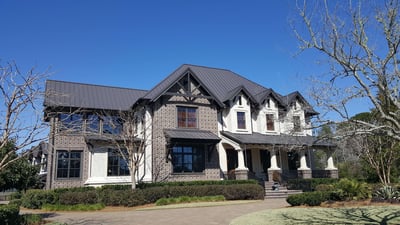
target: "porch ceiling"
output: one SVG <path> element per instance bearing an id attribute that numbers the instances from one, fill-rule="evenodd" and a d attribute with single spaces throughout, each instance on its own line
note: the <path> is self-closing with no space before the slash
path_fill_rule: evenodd
<path id="1" fill-rule="evenodd" d="M 278 135 L 268 135 L 255 132 L 251 134 L 239 134 L 233 133 L 226 131 L 221 131 L 221 134 L 226 137 L 240 144 L 263 145 L 295 145 L 302 146 L 325 147 L 335 147 L 337 146 L 333 143 L 325 140 L 321 140 L 316 137 L 312 136 L 304 136 L 282 135 L 284 134 Z"/>

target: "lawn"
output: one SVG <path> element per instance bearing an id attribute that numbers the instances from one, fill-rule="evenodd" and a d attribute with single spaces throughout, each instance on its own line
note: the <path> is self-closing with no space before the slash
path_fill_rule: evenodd
<path id="1" fill-rule="evenodd" d="M 327 208 L 314 207 L 310 208 L 287 208 L 272 210 L 266 210 L 253 213 L 242 216 L 235 219 L 231 222 L 231 225 L 264 225 L 303 224 L 378 224 L 382 225 L 389 224 L 400 224 L 400 206 L 364 206 L 362 207 Z"/>

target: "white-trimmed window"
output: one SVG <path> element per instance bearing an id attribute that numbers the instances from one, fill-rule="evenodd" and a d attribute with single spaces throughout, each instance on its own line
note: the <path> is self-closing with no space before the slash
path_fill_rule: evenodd
<path id="1" fill-rule="evenodd" d="M 266 114 L 266 125 L 267 131 L 274 131 L 275 129 L 274 118 L 274 114 Z"/>
<path id="2" fill-rule="evenodd" d="M 246 113 L 244 112 L 237 112 L 237 128 L 240 129 L 246 129 Z"/>

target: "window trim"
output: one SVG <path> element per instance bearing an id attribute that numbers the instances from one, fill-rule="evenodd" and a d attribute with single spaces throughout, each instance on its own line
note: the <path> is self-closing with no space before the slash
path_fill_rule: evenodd
<path id="1" fill-rule="evenodd" d="M 197 107 L 183 106 L 177 106 L 176 109 L 176 114 L 177 128 L 184 128 L 194 129 L 198 128 L 199 123 L 198 118 L 199 117 L 198 113 L 198 109 Z M 188 115 L 188 110 L 190 110 L 192 109 L 194 110 L 195 120 L 194 122 L 188 120 L 191 119 Z M 185 118 L 184 116 L 184 122 L 182 118 L 180 121 L 180 113 L 184 112 L 179 110 L 181 109 L 184 109 Z M 186 124 L 183 126 L 181 126 L 181 122 L 183 122 Z M 194 123 L 194 126 L 189 126 L 189 124 L 191 124 Z M 189 112 L 192 113 L 194 112 Z"/>
<path id="2" fill-rule="evenodd" d="M 107 151 L 107 177 L 117 177 L 130 176 L 129 166 L 127 162 L 125 161 L 121 155 L 121 154 L 118 149 L 108 148 Z M 114 157 L 117 158 L 118 163 L 117 161 L 118 166 L 117 175 L 111 175 L 109 174 L 110 168 L 110 157 Z M 125 174 L 121 175 L 121 160 L 125 162 L 125 166 L 127 167 L 128 174 Z M 115 167 L 116 168 L 114 164 L 113 167 Z M 112 155 L 109 154 L 111 153 Z"/>
<path id="3" fill-rule="evenodd" d="M 265 114 L 266 122 L 266 131 L 268 132 L 272 132 L 276 130 L 275 125 L 275 114 L 273 113 L 267 113 Z M 272 123 L 272 129 L 269 129 L 269 121 L 273 122 Z M 271 118 L 268 117 L 271 116 Z"/>
<path id="4" fill-rule="evenodd" d="M 296 132 L 302 132 L 301 119 L 302 118 L 298 115 L 294 115 L 293 118 L 293 131 Z"/>
<path id="5" fill-rule="evenodd" d="M 77 179 L 81 179 L 82 177 L 83 158 L 83 150 L 78 150 L 72 149 L 74 150 L 63 149 L 59 149 L 57 150 L 56 151 L 56 163 L 55 170 L 56 168 L 55 175 L 55 179 L 66 180 Z M 72 152 L 76 152 L 80 153 L 79 162 L 79 176 L 77 177 L 72 177 L 70 176 L 71 172 L 71 153 L 74 153 Z M 60 161 L 59 157 L 59 153 L 62 153 L 60 152 L 64 152 L 68 153 L 68 158 L 65 160 L 68 160 L 66 171 L 67 169 L 67 176 L 65 177 L 59 177 L 59 169 L 64 169 L 65 171 L 65 168 L 59 168 L 60 163 L 58 162 Z"/>
<path id="6" fill-rule="evenodd" d="M 237 111 L 236 114 L 236 125 L 238 130 L 246 130 L 247 128 L 246 113 L 245 111 Z M 239 121 L 240 116 L 239 118 L 239 114 L 243 114 L 242 118 L 244 119 L 240 120 Z M 241 122 L 245 123 L 244 124 L 244 127 L 240 126 Z"/>
<path id="7" fill-rule="evenodd" d="M 192 174 L 196 173 L 199 174 L 204 173 L 204 172 L 206 168 L 206 154 L 204 145 L 200 144 L 180 144 L 175 146 L 174 146 L 171 151 L 172 161 L 171 166 L 172 164 L 172 174 L 181 174 L 183 175 L 188 174 Z M 176 163 L 175 161 L 177 156 L 175 154 L 179 155 L 181 160 L 180 161 L 178 165 L 180 165 L 182 169 L 183 168 L 185 164 L 189 164 L 190 163 L 185 163 L 185 156 L 191 156 L 191 162 L 190 167 L 191 165 L 191 171 L 183 171 L 183 169 L 180 170 L 182 171 L 175 171 Z M 202 161 L 198 162 L 195 162 L 195 158 L 194 156 L 198 157 Z M 179 152 L 175 152 L 175 148 L 179 148 L 182 150 Z M 185 148 L 189 148 L 192 150 L 189 152 L 185 152 Z M 194 167 L 198 167 L 202 171 L 195 171 Z M 193 149 L 196 149 L 196 153 L 193 152 Z"/>

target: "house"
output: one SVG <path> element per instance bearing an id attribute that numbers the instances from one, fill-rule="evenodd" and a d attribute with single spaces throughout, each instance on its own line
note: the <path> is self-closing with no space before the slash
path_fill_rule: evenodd
<path id="1" fill-rule="evenodd" d="M 335 146 L 328 142 L 312 137 L 311 118 L 318 114 L 298 91 L 285 96 L 241 76 L 229 70 L 183 64 L 150 90 L 142 90 L 94 85 L 51 80 L 46 81 L 46 94 L 44 104 L 45 117 L 50 126 L 47 188 L 86 186 L 98 186 L 106 184 L 125 184 L 131 182 L 126 162 L 111 144 L 105 140 L 104 136 L 122 133 L 125 125 L 118 122 L 118 111 L 134 111 L 140 107 L 143 118 L 136 126 L 145 127 L 148 140 L 136 177 L 143 182 L 203 180 L 238 179 L 251 179 L 272 180 L 274 175 L 279 174 L 281 179 L 322 177 L 337 177 L 338 173 L 333 163 L 332 155 Z M 313 170 L 311 154 L 315 151 L 323 151 L 326 155 L 326 168 L 322 170 Z"/>

